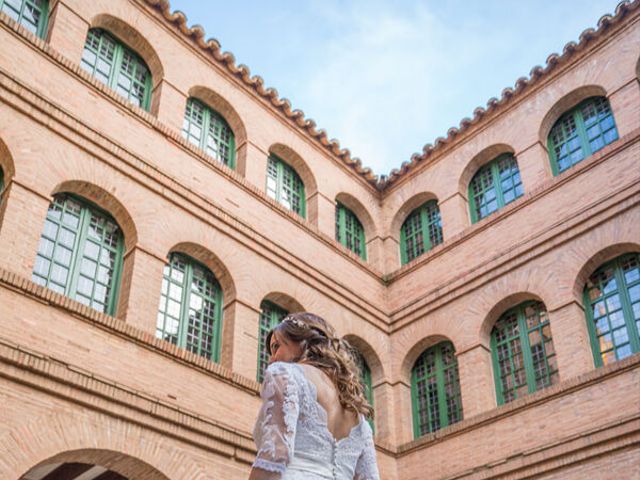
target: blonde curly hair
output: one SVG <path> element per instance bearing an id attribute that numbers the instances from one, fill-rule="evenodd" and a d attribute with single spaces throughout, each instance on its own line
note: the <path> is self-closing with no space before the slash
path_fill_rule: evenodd
<path id="1" fill-rule="evenodd" d="M 276 331 L 289 340 L 300 345 L 302 353 L 297 362 L 310 364 L 324 371 L 333 382 L 337 389 L 341 405 L 345 408 L 364 415 L 368 418 L 374 419 L 374 410 L 365 397 L 364 388 L 361 381 L 361 373 L 356 358 L 356 352 L 348 342 L 336 334 L 335 329 L 319 316 L 309 312 L 300 312 L 287 315 L 281 322 L 269 332 L 266 338 L 266 345 L 267 351 L 271 356 L 271 338 Z"/>

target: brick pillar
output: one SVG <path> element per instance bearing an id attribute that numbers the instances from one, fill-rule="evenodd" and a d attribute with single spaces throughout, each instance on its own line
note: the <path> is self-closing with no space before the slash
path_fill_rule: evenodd
<path id="1" fill-rule="evenodd" d="M 375 438 L 386 443 L 395 444 L 395 422 L 393 405 L 395 404 L 394 399 L 394 389 L 388 382 L 384 381 L 372 386 L 375 415 Z"/>
<path id="2" fill-rule="evenodd" d="M 74 63 L 79 65 L 81 58 L 89 27 L 89 24 L 75 13 L 63 1 L 59 1 L 55 3 L 50 14 L 47 39 L 49 45 Z"/>
<path id="3" fill-rule="evenodd" d="M 619 136 L 622 137 L 640 127 L 640 83 L 635 79 L 611 94 L 609 99 Z"/>
<path id="4" fill-rule="evenodd" d="M 383 240 L 377 236 L 367 240 L 366 244 L 367 258 L 367 262 L 374 268 L 380 272 L 385 272 L 385 259 L 384 250 L 385 246 Z"/>
<path id="5" fill-rule="evenodd" d="M 236 299 L 225 305 L 223 317 L 222 351 L 221 358 L 221 364 L 239 374 L 256 381 L 258 354 L 258 335 L 260 310 L 250 306 L 244 302 Z"/>
<path id="6" fill-rule="evenodd" d="M 490 350 L 483 345 L 479 344 L 458 354 L 457 356 L 460 380 L 460 385 L 463 409 L 464 413 L 464 418 L 470 418 L 496 407 L 496 400 L 495 387 Z"/>
<path id="7" fill-rule="evenodd" d="M 383 244 L 383 273 L 389 274 L 400 268 L 401 264 L 399 237 L 388 236 L 382 240 Z"/>
<path id="8" fill-rule="evenodd" d="M 0 226 L 0 252 L 4 252 L 0 257 L 1 265 L 25 278 L 31 278 L 40 239 L 49 205 L 51 200 L 28 189 L 12 180 L 3 196 L 3 209 L 2 222 Z"/>
<path id="9" fill-rule="evenodd" d="M 154 87 L 152 93 L 152 99 L 151 112 L 164 124 L 168 127 L 177 132 L 181 132 L 184 118 L 187 99 L 186 95 L 164 79 L 155 84 L 154 80 Z"/>
<path id="10" fill-rule="evenodd" d="M 528 147 L 521 152 L 516 154 L 516 157 L 523 185 L 525 195 L 530 192 L 540 187 L 544 182 L 552 177 L 550 162 L 546 148 L 539 142 Z"/>
<path id="11" fill-rule="evenodd" d="M 393 386 L 392 409 L 393 426 L 395 431 L 391 438 L 394 444 L 402 444 L 414 440 L 413 429 L 412 400 L 411 397 L 411 388 L 410 384 L 400 381 Z"/>
<path id="12" fill-rule="evenodd" d="M 166 260 L 158 257 L 137 246 L 125 253 L 123 264 L 123 273 L 117 312 L 117 316 L 124 319 L 128 323 L 155 336 L 156 322 L 162 285 L 163 271 Z"/>
<path id="13" fill-rule="evenodd" d="M 560 380 L 566 380 L 595 369 L 584 309 L 578 302 L 573 301 L 565 305 L 548 311 L 553 342 L 556 351 Z"/>
<path id="14" fill-rule="evenodd" d="M 449 239 L 455 236 L 464 230 L 470 223 L 468 211 L 468 201 L 459 192 L 439 202 L 439 207 L 441 215 L 443 228 L 443 237 L 445 242 Z"/>
<path id="15" fill-rule="evenodd" d="M 319 192 L 315 192 L 312 196 L 307 197 L 307 213 L 306 217 L 309 222 L 318 227 L 320 231 L 331 238 L 335 238 L 335 215 L 336 203 Z"/>
<path id="16" fill-rule="evenodd" d="M 238 172 L 243 175 L 246 179 L 260 190 L 264 192 L 266 189 L 266 179 L 267 161 L 269 154 L 266 150 L 264 150 L 250 142 L 246 142 L 244 145 L 240 146 L 237 157 L 240 158 L 240 150 L 243 150 L 244 165 L 238 164 Z"/>

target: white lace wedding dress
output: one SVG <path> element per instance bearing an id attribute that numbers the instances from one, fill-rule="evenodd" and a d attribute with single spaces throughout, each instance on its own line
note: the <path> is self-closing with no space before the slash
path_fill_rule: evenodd
<path id="1" fill-rule="evenodd" d="M 306 378 L 303 367 L 295 363 L 275 362 L 267 368 L 261 394 L 264 403 L 260 411 L 253 434 L 258 449 L 257 458 L 252 466 L 279 474 L 279 480 L 379 480 L 372 431 L 364 416 L 360 414 L 360 423 L 354 426 L 347 437 L 336 440 L 327 428 L 327 413 L 318 402 L 315 384 Z"/>

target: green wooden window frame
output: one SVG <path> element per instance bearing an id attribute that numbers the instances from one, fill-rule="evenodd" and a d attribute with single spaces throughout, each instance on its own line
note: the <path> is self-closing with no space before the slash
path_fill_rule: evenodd
<path id="1" fill-rule="evenodd" d="M 152 84 L 151 72 L 142 58 L 135 52 L 105 30 L 95 28 L 89 30 L 85 44 L 81 61 L 81 67 L 97 79 L 132 103 L 148 111 L 150 107 Z"/>
<path id="2" fill-rule="evenodd" d="M 523 396 L 557 383 L 559 377 L 555 352 L 552 339 L 550 325 L 545 305 L 538 301 L 527 301 L 503 313 L 494 326 L 491 335 L 491 348 L 498 405 L 507 403 Z"/>
<path id="3" fill-rule="evenodd" d="M 286 208 L 305 218 L 306 214 L 306 203 L 304 183 L 298 174 L 291 166 L 275 155 L 271 154 L 268 159 L 267 172 L 267 182 L 266 189 L 267 195 L 275 200 Z"/>
<path id="4" fill-rule="evenodd" d="M 264 378 L 264 373 L 268 365 L 269 357 L 266 341 L 267 334 L 282 321 L 282 320 L 289 312 L 272 302 L 264 300 L 260 306 L 261 310 L 259 320 L 259 334 L 257 376 L 257 380 L 260 384 Z"/>
<path id="5" fill-rule="evenodd" d="M 185 254 L 174 252 L 169 256 L 169 261 L 164 268 L 159 308 L 157 318 L 156 336 L 162 339 L 215 362 L 219 362 L 222 324 L 222 308 L 223 294 L 219 283 L 212 272 L 205 266 Z"/>
<path id="6" fill-rule="evenodd" d="M 412 376 L 411 385 L 414 435 L 416 438 L 453 424 L 463 419 L 463 415 L 457 359 L 453 345 L 449 342 L 442 342 L 424 351 L 416 361 L 412 369 Z"/>
<path id="7" fill-rule="evenodd" d="M 401 261 L 403 265 L 423 254 L 442 242 L 443 240 L 442 223 L 439 208 L 436 200 L 430 200 L 411 212 L 403 224 L 400 231 Z"/>
<path id="8" fill-rule="evenodd" d="M 349 209 L 339 202 L 336 205 L 336 211 L 335 215 L 336 227 L 335 237 L 337 241 L 358 255 L 364 260 L 366 260 L 366 248 L 364 228 L 356 215 Z"/>
<path id="9" fill-rule="evenodd" d="M 468 194 L 472 224 L 475 223 L 500 209 L 523 195 L 524 191 L 517 162 L 513 154 L 507 153 L 499 156 L 479 169 L 469 183 Z"/>
<path id="10" fill-rule="evenodd" d="M 584 300 L 585 310 L 594 358 L 595 366 L 600 367 L 622 359 L 640 351 L 640 254 L 635 253 L 623 255 L 601 266 L 589 277 L 584 290 Z"/>
<path id="11" fill-rule="evenodd" d="M 39 37 L 44 39 L 46 35 L 48 21 L 49 7 L 49 2 L 46 0 L 0 0 L 0 10 L 14 20 L 31 32 Z"/>
<path id="12" fill-rule="evenodd" d="M 360 379 L 364 389 L 365 398 L 371 406 L 374 406 L 374 402 L 372 384 L 372 379 L 371 370 L 366 360 L 360 351 L 354 349 L 354 358 L 360 372 Z M 375 426 L 373 420 L 369 418 L 368 421 L 373 431 L 375 432 Z"/>
<path id="13" fill-rule="evenodd" d="M 548 146 L 553 174 L 558 175 L 591 155 L 607 145 L 618 139 L 618 134 L 609 102 L 605 97 L 591 97 L 562 115 L 554 125 L 551 130 L 548 137 Z"/>
<path id="14" fill-rule="evenodd" d="M 34 282 L 74 299 L 97 310 L 111 315 L 115 314 L 123 260 L 124 238 L 120 228 L 110 215 L 86 201 L 72 195 L 64 194 L 55 196 L 49 207 L 39 245 L 32 276 Z"/>
<path id="15" fill-rule="evenodd" d="M 235 140 L 233 131 L 222 115 L 195 98 L 189 98 L 186 105 L 184 122 L 183 123 L 183 137 L 193 144 L 205 151 L 207 154 L 220 161 L 231 168 L 235 168 Z"/>

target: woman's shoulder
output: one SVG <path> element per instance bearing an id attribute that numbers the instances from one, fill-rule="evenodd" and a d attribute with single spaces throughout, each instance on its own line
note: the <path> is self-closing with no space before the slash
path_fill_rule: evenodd
<path id="1" fill-rule="evenodd" d="M 300 374 L 300 367 L 297 363 L 277 361 L 269 364 L 265 372 L 265 380 L 269 379 L 281 377 L 290 378 L 299 378 Z"/>

